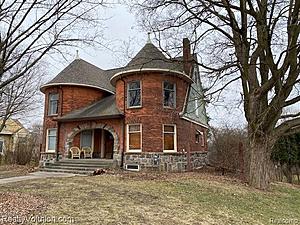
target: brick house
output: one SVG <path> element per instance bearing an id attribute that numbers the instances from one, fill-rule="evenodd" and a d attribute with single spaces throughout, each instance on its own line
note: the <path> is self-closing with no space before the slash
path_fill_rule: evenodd
<path id="1" fill-rule="evenodd" d="M 87 145 L 93 149 L 93 158 L 112 160 L 115 167 L 140 170 L 148 169 L 174 171 L 183 171 L 201 166 L 206 162 L 207 144 L 207 134 L 208 126 L 198 66 L 196 65 L 197 56 L 191 54 L 189 39 L 183 39 L 183 56 L 172 59 L 167 59 L 162 52 L 149 41 L 145 45 L 131 61 L 124 67 L 107 70 L 103 70 L 79 58 L 76 59 L 63 70 L 52 80 L 40 88 L 45 95 L 45 105 L 43 139 L 41 161 L 54 161 L 67 160 L 70 156 L 69 149 L 74 146 L 81 148 Z"/>

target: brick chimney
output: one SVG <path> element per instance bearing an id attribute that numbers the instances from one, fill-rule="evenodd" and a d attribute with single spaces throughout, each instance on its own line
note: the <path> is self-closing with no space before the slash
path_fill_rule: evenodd
<path id="1" fill-rule="evenodd" d="M 183 56 L 184 72 L 188 75 L 190 75 L 191 67 L 192 66 L 191 59 L 191 47 L 190 42 L 188 38 L 184 38 L 183 41 Z"/>

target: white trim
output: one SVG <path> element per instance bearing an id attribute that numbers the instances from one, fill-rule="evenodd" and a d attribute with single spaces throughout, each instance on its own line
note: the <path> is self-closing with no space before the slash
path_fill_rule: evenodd
<path id="1" fill-rule="evenodd" d="M 125 169 L 129 171 L 140 171 L 140 165 L 138 164 L 125 164 Z M 131 166 L 137 166 L 137 169 L 128 169 L 128 165 Z"/>
<path id="2" fill-rule="evenodd" d="M 56 147 L 57 147 L 56 145 L 58 136 L 57 138 L 57 128 L 48 128 L 47 130 L 46 141 L 46 145 L 45 152 L 48 153 L 55 153 L 56 151 Z M 51 149 L 50 151 L 48 148 L 49 146 L 48 145 L 49 131 L 52 130 L 56 130 L 55 143 L 55 149 L 53 150 Z"/>
<path id="3" fill-rule="evenodd" d="M 198 99 L 196 97 L 195 102 L 195 113 L 198 118 L 199 116 L 199 107 L 200 107 L 198 103 Z"/>
<path id="4" fill-rule="evenodd" d="M 163 80 L 162 85 L 162 102 L 163 108 L 168 109 L 176 109 L 177 97 L 177 86 L 175 82 L 171 82 L 168 80 Z M 173 107 L 167 106 L 164 105 L 164 99 L 165 95 L 164 97 L 165 94 L 164 83 L 167 82 L 174 85 L 174 90 L 173 88 L 174 94 L 174 105 Z"/>
<path id="5" fill-rule="evenodd" d="M 126 124 L 126 152 L 137 153 L 142 152 L 142 124 Z M 131 126 L 138 125 L 140 126 L 140 132 L 139 130 L 140 136 L 140 143 L 141 149 L 136 149 L 130 150 L 129 147 L 129 126 L 133 125 Z M 136 133 L 138 133 L 137 131 Z"/>
<path id="6" fill-rule="evenodd" d="M 106 91 L 112 94 L 115 94 L 115 92 L 107 89 L 103 88 L 93 85 L 84 84 L 72 83 L 51 83 L 49 84 L 45 84 L 40 87 L 40 89 L 43 93 L 44 91 L 44 89 L 48 87 L 60 85 L 65 86 L 69 85 L 72 86 L 78 86 L 89 87 L 96 88 L 97 89 Z"/>
<path id="7" fill-rule="evenodd" d="M 48 95 L 48 109 L 47 116 L 56 116 L 58 115 L 59 107 L 59 100 L 60 96 L 58 92 L 50 92 Z M 51 103 L 52 101 L 56 101 L 57 102 L 56 107 L 56 113 L 51 114 Z M 51 100 L 51 96 L 54 96 L 52 95 L 56 95 L 58 96 L 57 100 Z"/>
<path id="8" fill-rule="evenodd" d="M 205 139 L 204 132 L 197 129 L 196 128 L 196 132 L 200 135 L 201 135 L 201 146 L 204 147 L 205 145 Z M 196 139 L 196 143 L 199 144 L 199 141 L 198 143 Z"/>
<path id="9" fill-rule="evenodd" d="M 162 127 L 163 138 L 162 136 L 163 143 L 163 152 L 168 153 L 172 153 L 177 152 L 177 128 L 176 124 L 163 124 Z M 174 150 L 165 150 L 164 147 L 164 134 L 165 134 L 164 130 L 164 126 L 173 126 L 174 128 Z"/>
<path id="10" fill-rule="evenodd" d="M 133 69 L 119 72 L 112 76 L 110 80 L 111 84 L 114 86 L 118 76 L 124 75 L 128 73 L 141 72 L 152 71 L 163 72 L 167 72 L 172 73 L 178 75 L 185 80 L 192 83 L 193 81 L 189 76 L 182 72 L 177 71 L 168 69 L 150 68 L 143 68 L 139 69 Z"/>
<path id="11" fill-rule="evenodd" d="M 185 96 L 185 98 L 182 110 L 179 114 L 180 116 L 184 115 L 184 111 L 185 111 L 187 105 L 188 97 L 190 89 L 190 86 L 192 85 L 188 85 Z"/>
<path id="12" fill-rule="evenodd" d="M 195 121 L 192 119 L 188 118 L 184 116 L 181 116 L 181 119 L 183 119 L 193 123 L 201 126 L 205 128 L 210 129 L 208 125 L 205 125 L 199 122 Z"/>
<path id="13" fill-rule="evenodd" d="M 131 80 L 133 81 L 128 81 L 127 84 L 126 99 L 127 105 L 126 103 L 127 109 L 135 109 L 142 108 L 142 81 L 140 80 Z M 132 82 L 139 82 L 140 86 L 139 91 L 140 89 L 140 105 L 136 106 L 129 106 L 129 84 Z"/>

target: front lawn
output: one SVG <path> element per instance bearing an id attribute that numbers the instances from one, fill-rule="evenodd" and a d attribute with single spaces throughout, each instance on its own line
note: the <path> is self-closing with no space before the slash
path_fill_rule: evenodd
<path id="1" fill-rule="evenodd" d="M 68 224 L 160 224 L 214 224 L 218 225 L 227 224 L 267 224 L 285 219 L 300 223 L 300 187 L 284 184 L 276 184 L 272 186 L 272 191 L 264 192 L 253 189 L 233 179 L 219 176 L 197 173 L 184 173 L 182 174 L 168 174 L 154 175 L 140 174 L 111 174 L 89 177 L 53 178 L 33 180 L 8 184 L 0 186 L 0 193 L 15 193 L 19 195 L 31 196 L 38 199 L 40 206 L 33 213 L 54 218 L 65 218 L 66 222 L 73 221 Z M 51 224 L 63 224 L 53 220 Z"/>
<path id="2" fill-rule="evenodd" d="M 32 166 L 27 166 L 17 165 L 11 164 L 13 165 L 8 164 L 10 165 L 0 165 L 0 179 L 12 177 L 21 176 L 27 175 L 29 172 L 33 172 L 34 170 Z"/>

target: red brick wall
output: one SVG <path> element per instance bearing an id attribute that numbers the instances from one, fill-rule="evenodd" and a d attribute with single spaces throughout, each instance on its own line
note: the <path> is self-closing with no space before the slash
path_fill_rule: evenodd
<path id="1" fill-rule="evenodd" d="M 188 83 L 175 76 L 164 74 L 163 77 L 160 73 L 150 72 L 152 73 L 135 74 L 124 77 L 125 85 L 125 91 L 123 80 L 118 80 L 116 84 L 116 94 L 117 105 L 122 112 L 125 108 L 125 124 L 143 123 L 143 133 L 142 137 L 143 147 L 143 152 L 163 152 L 163 128 L 162 124 L 176 124 L 177 130 L 177 150 L 180 152 L 184 150 L 199 151 L 207 151 L 207 130 L 201 126 L 194 124 L 180 118 L 179 114 L 182 110 L 186 94 Z M 61 87 L 55 87 L 47 88 L 45 92 L 44 132 L 43 145 L 43 149 L 45 149 L 46 137 L 46 129 L 54 127 L 57 127 L 57 122 L 54 121 L 55 117 L 47 115 L 48 109 L 48 95 L 52 92 L 60 93 L 59 110 L 59 115 L 63 115 L 71 111 L 90 104 L 108 95 L 106 92 L 92 88 L 72 86 L 63 86 Z M 127 81 L 141 80 L 142 90 L 142 107 L 137 109 L 127 109 L 126 99 L 127 87 Z M 167 80 L 176 84 L 176 109 L 168 109 L 163 107 L 163 81 Z M 60 126 L 59 145 L 59 152 L 64 153 L 67 136 L 76 126 L 86 123 L 86 121 L 62 123 Z M 90 121 L 109 125 L 114 128 L 119 137 L 120 146 L 120 150 L 123 151 L 123 123 L 121 119 L 112 119 L 110 120 L 104 120 Z M 195 139 L 196 129 L 204 131 L 205 137 L 205 146 L 201 146 L 201 144 L 197 144 Z M 75 136 L 73 144 L 79 146 L 80 142 L 79 136 Z"/>
<path id="2" fill-rule="evenodd" d="M 57 86 L 46 88 L 45 93 L 44 121 L 43 130 L 43 137 L 42 150 L 45 150 L 47 130 L 49 128 L 57 128 L 57 123 L 55 120 L 57 116 L 48 116 L 48 112 L 49 102 L 48 98 L 50 93 L 58 93 L 59 95 L 58 116 L 63 116 L 73 110 L 78 109 L 91 104 L 96 101 L 109 95 L 107 92 L 97 89 L 89 87 L 79 86 L 70 86 L 65 85 L 61 86 Z"/>
<path id="3" fill-rule="evenodd" d="M 184 81 L 177 77 L 169 75 L 151 72 L 152 73 L 144 73 L 144 75 L 137 74 L 129 75 L 116 82 L 116 98 L 118 107 L 123 111 L 125 107 L 125 124 L 142 123 L 142 128 L 143 132 L 142 139 L 142 152 L 163 152 L 163 128 L 162 124 L 176 124 L 177 130 L 177 150 L 180 151 L 191 149 L 191 151 L 206 151 L 208 146 L 201 146 L 201 144 L 196 144 L 195 139 L 196 129 L 204 131 L 206 141 L 206 129 L 200 126 L 191 123 L 180 118 L 179 115 L 183 108 L 188 84 Z M 125 106 L 124 105 L 124 98 L 123 94 L 127 92 L 127 82 L 135 80 L 141 80 L 142 92 L 142 107 L 137 109 L 127 109 L 126 94 L 125 97 Z M 174 109 L 163 108 L 163 81 L 169 81 L 176 84 L 176 108 Z M 123 80 L 125 83 L 125 91 Z"/>

